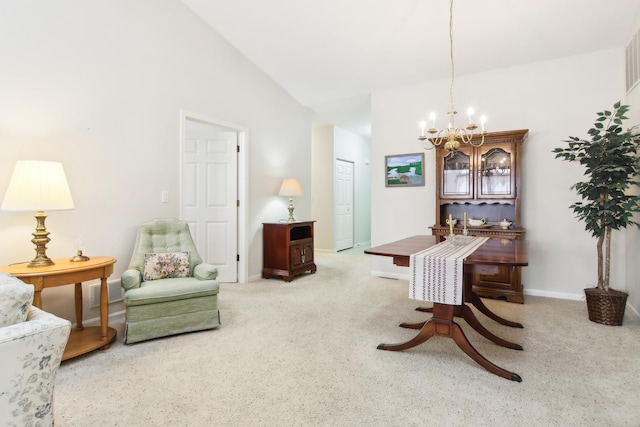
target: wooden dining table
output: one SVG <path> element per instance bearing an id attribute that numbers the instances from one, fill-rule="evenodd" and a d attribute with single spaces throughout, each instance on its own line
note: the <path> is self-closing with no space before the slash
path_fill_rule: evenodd
<path id="1" fill-rule="evenodd" d="M 471 358 L 490 372 L 507 379 L 520 382 L 522 378 L 517 374 L 496 365 L 479 353 L 468 340 L 459 324 L 454 321 L 454 317 L 461 317 L 476 331 L 496 344 L 513 350 L 523 350 L 522 346 L 512 343 L 497 336 L 484 327 L 467 304 L 471 304 L 490 319 L 510 327 L 523 328 L 522 324 L 502 318 L 487 308 L 478 295 L 472 291 L 473 274 L 493 275 L 498 274 L 501 267 L 514 268 L 528 266 L 528 248 L 524 240 L 489 239 L 463 261 L 463 301 L 461 305 L 453 305 L 434 302 L 432 307 L 418 307 L 417 311 L 432 312 L 433 316 L 425 322 L 400 324 L 401 327 L 420 330 L 416 336 L 406 342 L 395 344 L 380 344 L 377 348 L 382 350 L 401 351 L 423 343 L 433 336 L 449 337 Z M 395 265 L 409 267 L 411 255 L 437 244 L 436 236 L 418 235 L 367 249 L 365 253 L 373 255 L 392 257 Z"/>

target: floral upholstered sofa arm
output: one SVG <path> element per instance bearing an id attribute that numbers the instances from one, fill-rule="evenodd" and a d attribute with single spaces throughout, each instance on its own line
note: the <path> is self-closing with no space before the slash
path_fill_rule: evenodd
<path id="1" fill-rule="evenodd" d="M 71 322 L 31 306 L 26 321 L 0 328 L 0 358 L 3 366 L 0 370 L 0 426 L 53 425 L 53 396 L 55 379 L 71 329 Z"/>
<path id="2" fill-rule="evenodd" d="M 207 263 L 200 263 L 195 266 L 193 271 L 193 275 L 200 280 L 213 280 L 217 279 L 218 271 L 217 267 Z"/>

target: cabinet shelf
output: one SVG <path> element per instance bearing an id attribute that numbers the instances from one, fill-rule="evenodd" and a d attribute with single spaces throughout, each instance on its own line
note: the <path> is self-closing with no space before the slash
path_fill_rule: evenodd
<path id="1" fill-rule="evenodd" d="M 517 225 L 516 216 L 516 208 L 515 203 L 482 203 L 457 203 L 453 204 L 445 203 L 441 204 L 440 209 L 440 223 L 435 225 L 447 226 L 446 221 L 451 213 L 452 218 L 457 220 L 457 224 L 462 225 L 465 212 L 468 219 L 479 219 L 484 218 L 488 224 L 498 227 L 501 220 L 508 219 Z"/>
<path id="2" fill-rule="evenodd" d="M 290 241 L 305 239 L 313 237 L 312 229 L 312 225 L 297 225 L 289 228 L 290 232 Z"/>

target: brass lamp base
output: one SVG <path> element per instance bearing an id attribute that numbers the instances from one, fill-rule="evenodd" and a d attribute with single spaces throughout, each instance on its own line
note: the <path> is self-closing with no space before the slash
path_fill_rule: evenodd
<path id="1" fill-rule="evenodd" d="M 43 267 L 50 266 L 55 264 L 50 258 L 45 256 L 46 257 L 37 257 L 30 261 L 27 267 L 32 268 Z"/>
<path id="2" fill-rule="evenodd" d="M 36 247 L 36 257 L 26 266 L 30 268 L 41 267 L 54 265 L 54 263 L 46 254 L 47 245 L 50 241 L 49 236 L 48 238 L 49 233 L 46 229 L 45 224 L 46 215 L 43 211 L 39 211 L 35 216 L 37 223 L 36 230 L 31 234 L 35 237 L 31 241 Z"/>

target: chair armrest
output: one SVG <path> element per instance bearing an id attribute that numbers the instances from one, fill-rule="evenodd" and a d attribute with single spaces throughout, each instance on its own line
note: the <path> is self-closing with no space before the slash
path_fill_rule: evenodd
<path id="1" fill-rule="evenodd" d="M 217 278 L 218 272 L 217 267 L 210 264 L 204 263 L 200 263 L 194 267 L 193 275 L 200 280 L 213 280 Z"/>
<path id="2" fill-rule="evenodd" d="M 0 328 L 0 358 L 2 365 L 0 372 L 0 425 L 53 425 L 53 394 L 56 376 L 71 329 L 71 322 L 32 306 L 26 321 Z"/>
<path id="3" fill-rule="evenodd" d="M 32 305 L 26 321 L 5 327 L 0 329 L 0 344 L 1 344 L 33 335 L 60 328 L 63 330 L 62 335 L 67 337 L 61 341 L 63 350 L 65 345 L 71 329 L 71 321 L 60 318 L 50 313 L 44 311 Z M 64 331 L 66 328 L 66 334 Z"/>
<path id="4" fill-rule="evenodd" d="M 136 269 L 126 269 L 121 276 L 121 284 L 125 291 L 136 288 L 140 287 L 142 280 L 142 274 Z"/>

